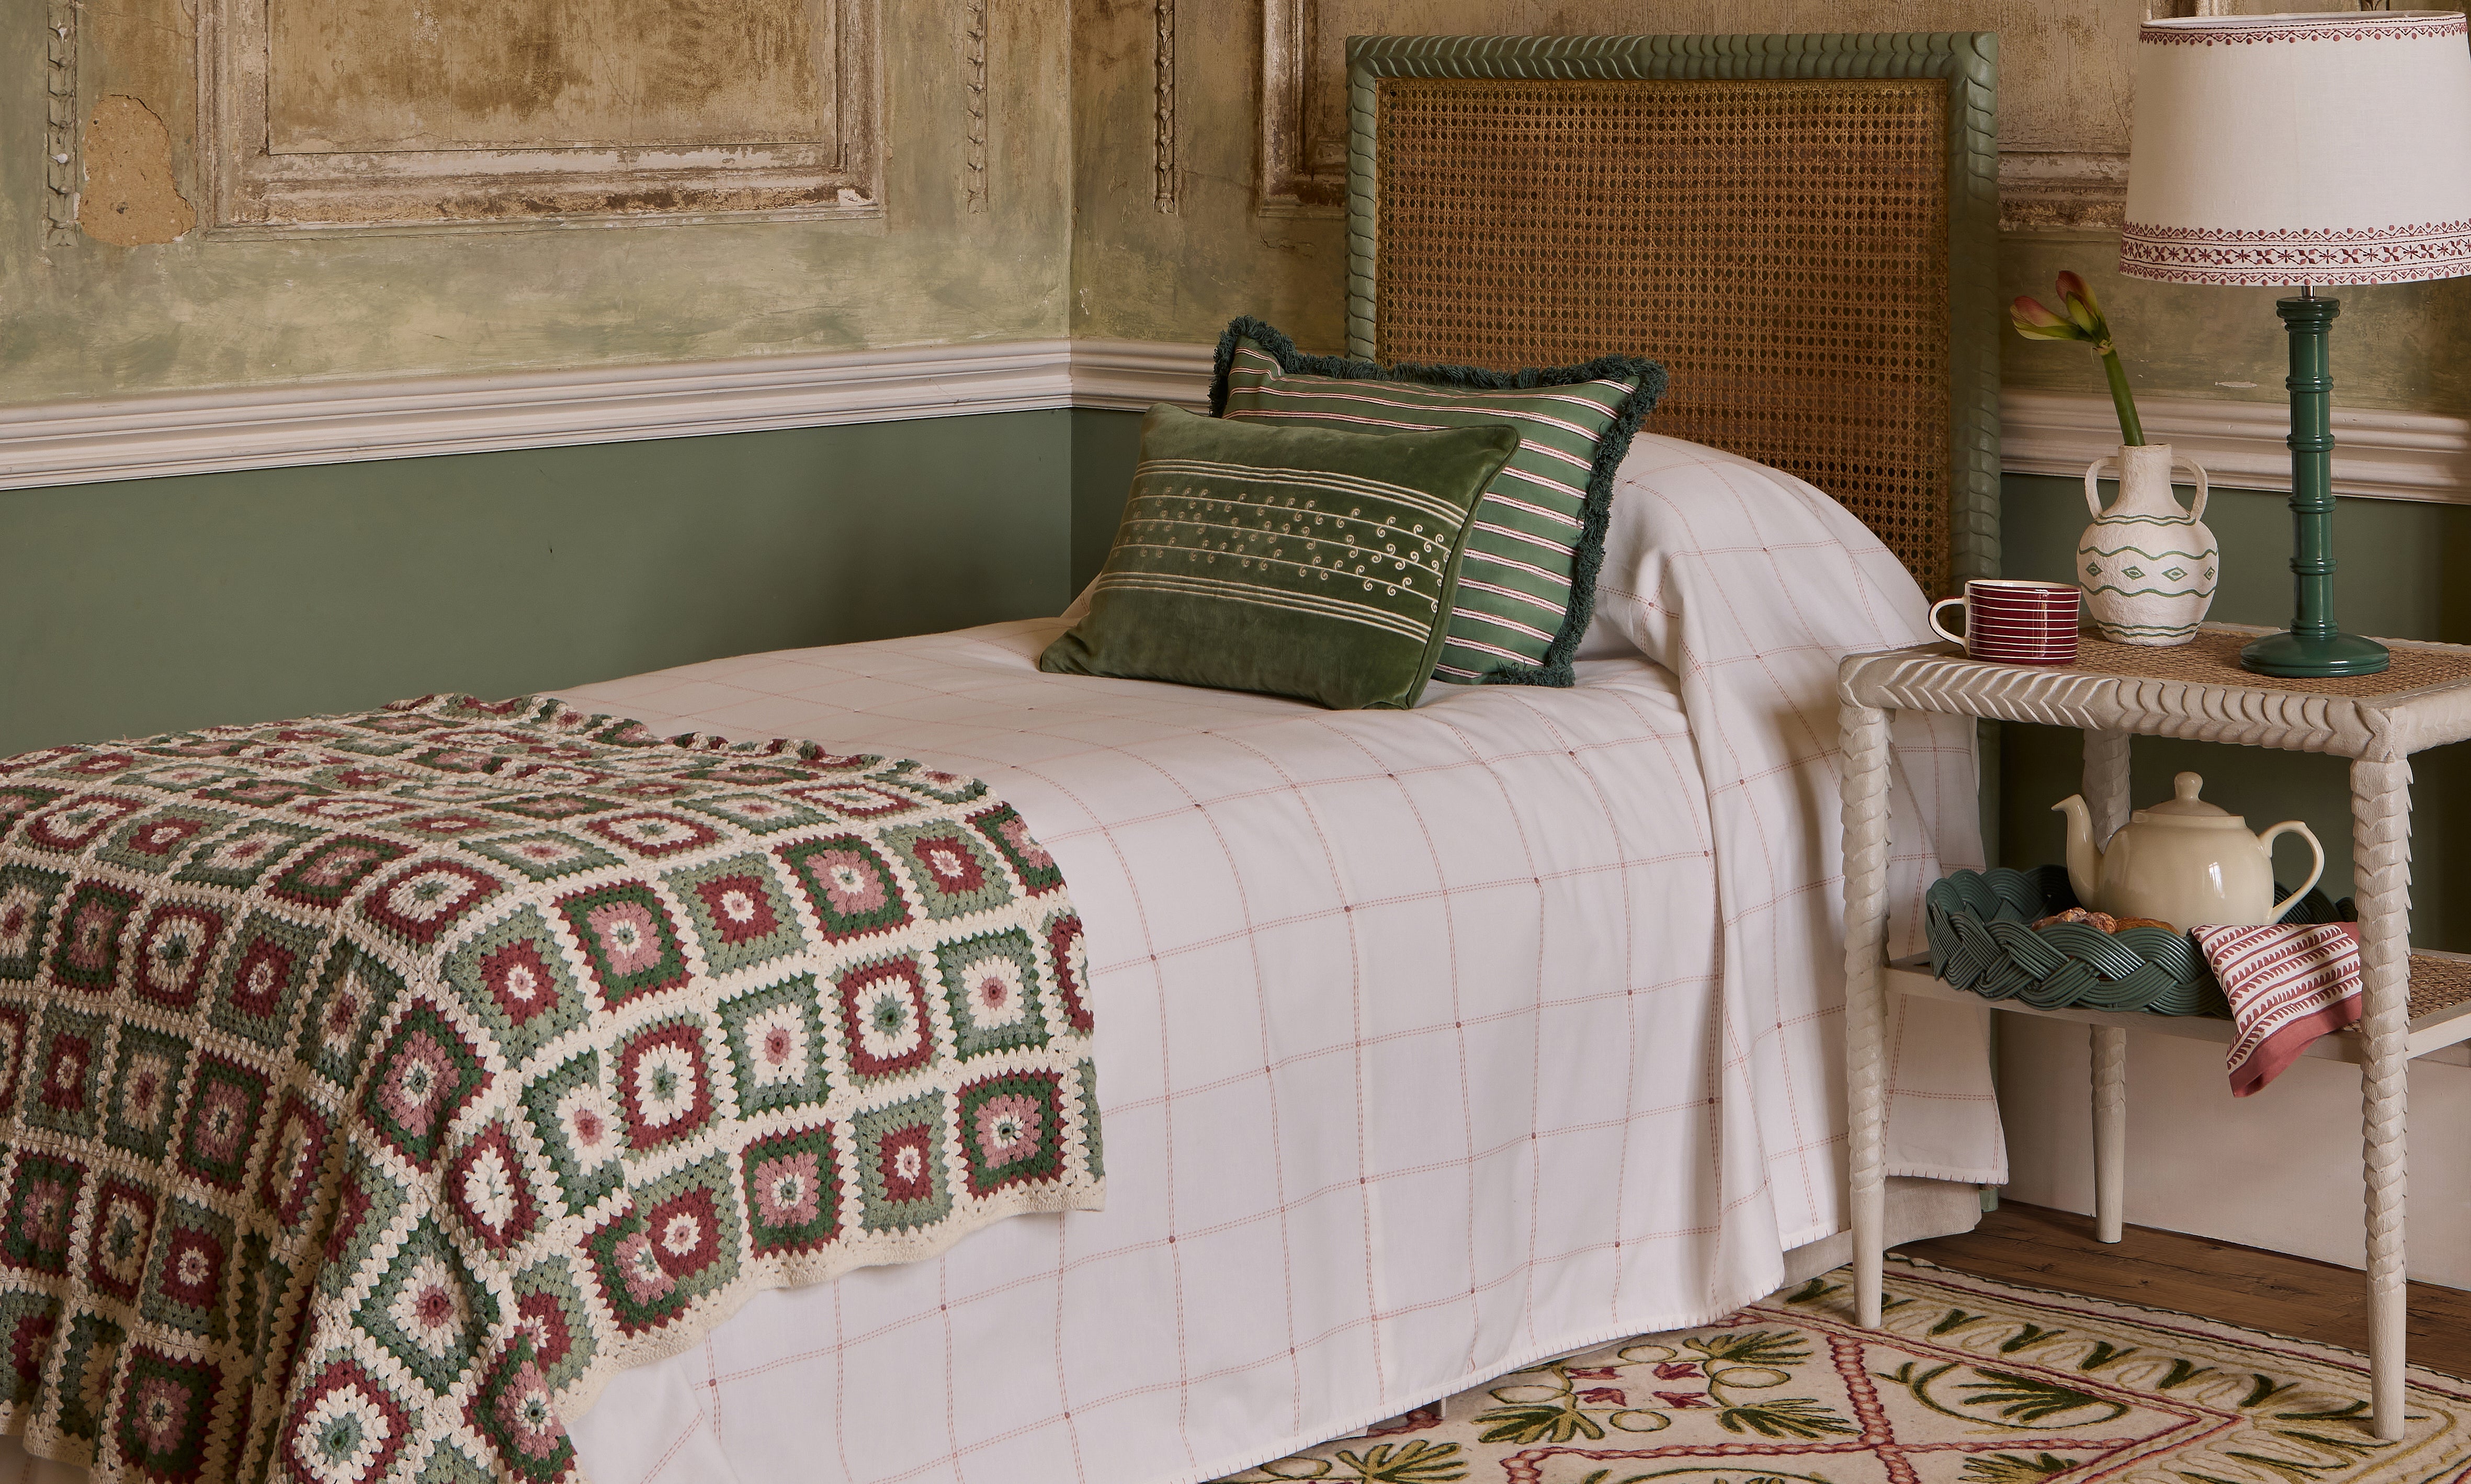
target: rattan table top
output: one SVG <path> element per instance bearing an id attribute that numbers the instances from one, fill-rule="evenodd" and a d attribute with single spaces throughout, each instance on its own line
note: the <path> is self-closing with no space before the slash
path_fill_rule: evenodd
<path id="1" fill-rule="evenodd" d="M 2396 646 L 2389 671 L 2373 675 L 2348 678 L 2300 679 L 2256 674 L 2241 668 L 2238 655 L 2245 645 L 2266 630 L 2208 624 L 2187 645 L 2162 648 L 2113 644 L 2088 631 L 2081 637 L 2078 663 L 2050 670 L 2361 698 L 2389 695 L 2471 682 L 2471 648 Z"/>

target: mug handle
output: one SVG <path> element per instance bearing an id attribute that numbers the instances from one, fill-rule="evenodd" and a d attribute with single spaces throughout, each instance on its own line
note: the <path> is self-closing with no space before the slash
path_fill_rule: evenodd
<path id="1" fill-rule="evenodd" d="M 2085 497 L 2090 513 L 2097 519 L 2104 513 L 2098 488 L 2098 478 L 2104 466 L 2114 459 L 2115 454 L 2106 454 L 2096 459 L 2087 466 L 2083 479 Z"/>
<path id="2" fill-rule="evenodd" d="M 1930 627 L 1942 638 L 1961 647 L 1966 647 L 1966 639 L 1943 626 L 1939 619 L 1941 611 L 1951 604 L 1963 605 L 1966 601 L 1963 596 L 1942 599 L 1931 607 L 1928 620 Z"/>
<path id="3" fill-rule="evenodd" d="M 2208 500 L 2208 479 L 2205 469 L 2191 457 L 2176 454 L 2173 462 L 2175 468 L 2184 466 L 2195 475 L 2196 496 L 2189 513 L 2191 521 L 2201 521 Z"/>
<path id="4" fill-rule="evenodd" d="M 2276 824 L 2263 833 L 2260 838 L 2270 859 L 2272 841 L 2278 836 L 2288 833 L 2296 833 L 2310 844 L 2315 858 L 2314 865 L 2306 881 L 2288 897 L 2272 907 L 2269 923 L 2279 923 L 2285 912 L 2316 886 L 2323 873 L 2325 859 L 2321 844 L 2305 822 L 2290 820 Z"/>

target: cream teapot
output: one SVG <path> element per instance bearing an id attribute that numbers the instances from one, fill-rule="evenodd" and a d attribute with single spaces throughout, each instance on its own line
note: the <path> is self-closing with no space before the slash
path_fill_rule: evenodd
<path id="1" fill-rule="evenodd" d="M 2130 822 L 2114 833 L 2106 848 L 2097 849 L 2092 839 L 2089 811 L 2081 794 L 2053 806 L 2067 816 L 2067 865 L 2070 883 L 2082 906 L 2118 917 L 2153 917 L 2183 931 L 2200 925 L 2261 925 L 2274 922 L 2320 880 L 2324 864 L 2323 848 L 2307 825 L 2294 819 L 2276 824 L 2260 835 L 2249 832 L 2244 819 L 2199 798 L 2203 780 L 2193 771 L 2176 774 L 2174 799 L 2135 812 Z M 2283 834 L 2297 834 L 2309 843 L 2316 858 L 2306 882 L 2288 898 L 2274 902 L 2271 842 Z"/>

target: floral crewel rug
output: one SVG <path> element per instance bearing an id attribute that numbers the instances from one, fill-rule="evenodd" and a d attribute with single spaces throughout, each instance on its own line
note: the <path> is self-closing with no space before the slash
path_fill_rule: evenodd
<path id="1" fill-rule="evenodd" d="M 2369 1429 L 2365 1355 L 2185 1315 L 2006 1284 L 1891 1256 L 1882 1330 L 1866 1331 L 1853 1323 L 1849 1269 L 1828 1274 L 1703 1328 L 1635 1338 L 1516 1373 L 1352 1436 L 1234 1476 L 1241 1484 L 1315 1479 L 1346 1484 L 2422 1484 L 2471 1479 L 2471 1383 L 2412 1368 L 2404 1438 L 2381 1443 Z"/>

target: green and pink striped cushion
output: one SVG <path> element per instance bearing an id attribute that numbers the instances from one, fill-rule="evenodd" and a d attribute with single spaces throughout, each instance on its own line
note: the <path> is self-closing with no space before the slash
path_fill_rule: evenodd
<path id="1" fill-rule="evenodd" d="M 1242 317 L 1231 323 L 1218 347 L 1212 407 L 1222 417 L 1270 424 L 1385 433 L 1509 424 L 1520 433 L 1520 448 L 1485 490 L 1468 541 L 1447 639 L 1432 676 L 1456 683 L 1509 682 L 1566 686 L 1572 681 L 1570 658 L 1588 624 L 1614 474 L 1639 420 L 1662 393 L 1666 375 L 1659 365 L 1636 357 L 1608 356 L 1574 366 L 1515 372 L 1399 365 L 1304 355 L 1279 330 Z"/>

